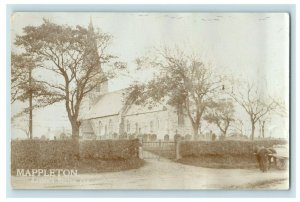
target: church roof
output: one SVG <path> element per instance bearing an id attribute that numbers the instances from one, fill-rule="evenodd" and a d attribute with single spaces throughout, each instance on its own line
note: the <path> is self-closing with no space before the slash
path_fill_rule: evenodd
<path id="1" fill-rule="evenodd" d="M 121 90 L 117 91 L 111 92 L 100 96 L 98 102 L 93 106 L 91 108 L 84 118 L 87 119 L 89 119 L 101 117 L 116 115 L 120 113 L 124 105 L 123 101 L 124 91 L 125 90 Z"/>
<path id="2" fill-rule="evenodd" d="M 125 97 L 126 89 L 122 89 L 117 91 L 111 92 L 101 95 L 95 105 L 93 105 L 89 111 L 86 114 L 83 119 L 90 119 L 103 117 L 110 116 L 119 115 L 122 111 L 124 107 L 125 103 L 124 102 Z M 126 113 L 126 116 L 140 114 L 149 113 L 159 111 L 163 111 L 167 109 L 165 103 L 161 103 L 150 107 L 149 105 L 131 105 Z"/>
<path id="3" fill-rule="evenodd" d="M 126 116 L 133 115 L 149 113 L 153 112 L 162 111 L 166 110 L 167 109 L 165 105 L 163 104 L 159 104 L 158 102 L 158 104 L 150 106 L 151 105 L 132 105 L 129 109 L 126 114 Z"/>

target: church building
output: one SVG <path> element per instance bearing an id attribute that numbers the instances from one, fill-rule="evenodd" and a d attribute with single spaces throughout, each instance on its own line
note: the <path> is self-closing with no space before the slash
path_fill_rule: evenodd
<path id="1" fill-rule="evenodd" d="M 126 95 L 126 89 L 116 91 L 112 92 L 108 92 L 108 80 L 106 79 L 99 86 L 92 91 L 82 100 L 79 117 L 81 125 L 80 126 L 80 136 L 84 139 L 117 139 L 121 137 L 137 137 L 141 135 L 155 135 L 157 139 L 165 139 L 169 138 L 172 139 L 174 135 L 179 134 L 184 136 L 193 134 L 193 128 L 188 117 L 178 112 L 176 108 L 166 104 L 158 104 L 155 106 L 151 106 L 137 105 L 133 104 L 128 106 L 125 101 Z M 94 32 L 92 22 L 90 22 L 88 29 L 92 35 Z M 99 71 L 102 72 L 100 65 L 99 66 Z M 95 41 L 91 41 L 91 43 L 96 43 Z"/>
<path id="2" fill-rule="evenodd" d="M 166 104 L 158 104 L 155 106 L 134 105 L 127 106 L 125 101 L 126 95 L 126 89 L 112 92 L 102 92 L 103 94 L 99 95 L 96 102 L 87 110 L 81 118 L 81 130 L 80 130 L 82 138 L 87 139 L 118 139 L 120 135 L 126 134 L 129 137 L 138 137 L 139 135 L 150 134 L 156 135 L 158 139 L 166 139 L 167 135 L 171 140 L 176 134 L 185 135 L 193 135 L 193 129 L 189 119 L 185 116 L 182 118 L 174 107 Z"/>

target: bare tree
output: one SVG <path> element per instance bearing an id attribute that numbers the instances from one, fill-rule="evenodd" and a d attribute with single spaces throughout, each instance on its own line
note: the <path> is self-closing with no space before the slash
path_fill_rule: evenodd
<path id="1" fill-rule="evenodd" d="M 245 111 L 248 115 L 251 123 L 251 134 L 250 136 L 252 140 L 254 139 L 256 124 L 256 123 L 268 114 L 276 110 L 280 105 L 275 99 L 270 96 L 265 95 L 262 93 L 260 93 L 258 89 L 248 82 L 244 85 L 239 83 L 239 87 L 234 90 L 228 94 L 245 110 Z"/>
<path id="2" fill-rule="evenodd" d="M 76 140 L 79 136 L 79 132 L 80 122 L 78 118 L 80 109 L 80 105 L 84 97 L 98 86 L 107 81 L 108 75 L 103 72 L 102 68 L 103 64 L 109 63 L 112 59 L 117 58 L 109 54 L 106 54 L 106 50 L 111 40 L 111 36 L 105 33 L 95 32 L 91 23 L 88 29 L 78 26 L 75 28 L 65 25 L 59 25 L 52 23 L 45 19 L 43 24 L 39 26 L 28 26 L 23 29 L 25 34 L 16 38 L 16 44 L 24 49 L 31 54 L 42 57 L 44 72 L 45 74 L 48 70 L 50 75 L 53 74 L 56 79 L 51 81 L 46 78 L 39 82 L 51 89 L 52 94 L 64 101 L 65 106 L 72 128 L 72 137 Z M 115 63 L 116 67 L 121 63 Z"/>
<path id="3" fill-rule="evenodd" d="M 136 97 L 136 103 L 154 102 L 155 103 L 164 101 L 177 109 L 179 117 L 183 117 L 186 113 L 193 127 L 194 133 L 194 138 L 200 132 L 201 134 L 201 126 L 204 113 L 211 103 L 216 91 L 220 90 L 221 80 L 212 73 L 212 65 L 203 61 L 200 58 L 193 55 L 186 55 L 183 51 L 177 50 L 171 50 L 166 48 L 162 51 L 157 50 L 153 57 L 149 57 L 136 60 L 142 69 L 147 67 L 154 68 L 157 73 L 147 84 L 135 85 L 132 92 L 129 97 Z"/>

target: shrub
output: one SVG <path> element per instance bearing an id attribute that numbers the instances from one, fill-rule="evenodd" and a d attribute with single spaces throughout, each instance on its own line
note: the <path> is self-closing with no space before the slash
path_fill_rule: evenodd
<path id="1" fill-rule="evenodd" d="M 185 157 L 178 160 L 177 162 L 189 165 L 197 166 L 202 167 L 215 168 L 219 169 L 221 168 L 225 169 L 232 168 L 236 169 L 238 168 L 243 169 L 256 168 L 257 166 L 256 158 L 253 155 L 245 157 L 245 155 L 202 155 L 197 157 L 191 156 Z"/>
<path id="2" fill-rule="evenodd" d="M 253 155 L 254 150 L 255 146 L 257 146 L 272 147 L 273 145 L 282 144 L 286 144 L 288 143 L 284 140 L 275 139 L 273 140 L 268 140 L 246 141 L 235 141 L 231 140 L 217 141 L 185 141 L 181 142 L 179 147 L 180 154 L 182 157 L 187 156 L 191 156 L 214 155 Z"/>
<path id="3" fill-rule="evenodd" d="M 139 156 L 138 155 L 138 149 L 139 143 L 138 139 L 133 139 L 135 140 L 108 140 L 94 141 L 90 140 L 86 141 L 82 141 L 80 144 L 80 157 L 83 158 L 104 159 L 128 159 Z"/>
<path id="4" fill-rule="evenodd" d="M 50 140 L 15 140 L 11 142 L 11 170 L 13 175 L 16 171 L 16 169 L 47 169 L 56 168 L 54 169 L 63 168 L 77 168 L 80 163 L 86 159 L 95 160 L 126 160 L 138 157 L 138 152 L 139 142 L 137 138 L 133 140 L 86 140 L 82 141 L 68 140 L 62 140 L 56 141 Z"/>
<path id="5" fill-rule="evenodd" d="M 12 172 L 19 168 L 20 169 L 42 168 L 46 169 L 55 168 L 67 168 L 76 167 L 79 155 L 79 150 L 78 142 L 71 140 L 54 141 L 38 140 L 22 140 L 18 141 L 11 141 L 11 164 Z"/>
<path id="6" fill-rule="evenodd" d="M 12 170 L 16 170 L 18 168 L 28 169 L 32 168 L 36 168 L 38 167 L 39 157 L 39 151 L 40 147 L 37 143 L 36 145 L 37 140 L 33 141 L 22 141 L 16 140 L 18 141 L 12 141 L 11 144 L 11 168 Z"/>

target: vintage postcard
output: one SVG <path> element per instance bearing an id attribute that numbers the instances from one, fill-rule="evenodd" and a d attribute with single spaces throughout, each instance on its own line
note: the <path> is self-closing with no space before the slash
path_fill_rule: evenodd
<path id="1" fill-rule="evenodd" d="M 290 59 L 289 44 L 290 25 L 288 13 L 258 13 L 178 12 L 150 13 L 124 12 L 15 12 L 11 16 L 11 90 L 11 185 L 13 189 L 85 189 L 192 190 L 220 189 L 229 190 L 289 190 L 289 79 Z"/>

